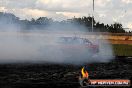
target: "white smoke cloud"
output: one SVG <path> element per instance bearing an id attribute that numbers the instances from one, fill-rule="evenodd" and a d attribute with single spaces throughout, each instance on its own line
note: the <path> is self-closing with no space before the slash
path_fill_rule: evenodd
<path id="1" fill-rule="evenodd" d="M 107 62 L 113 59 L 112 49 L 109 43 L 106 41 L 96 39 L 100 37 L 99 36 L 92 36 L 88 33 L 86 28 L 84 26 L 78 25 L 69 24 L 67 25 L 50 25 L 52 26 L 45 28 L 48 30 L 44 31 L 36 29 L 27 31 L 22 31 L 18 29 L 18 25 L 17 24 L 9 25 L 7 27 L 7 24 L 2 24 L 2 26 L 6 26 L 2 30 L 0 27 L 0 63 L 20 63 L 24 62 L 37 63 L 43 63 L 47 62 L 54 63 L 73 64 L 77 64 L 76 65 L 80 64 L 96 62 Z M 73 37 L 86 38 L 90 40 L 93 44 L 99 45 L 99 52 L 97 53 L 90 53 L 92 52 L 88 51 L 88 48 L 85 48 L 85 44 L 80 44 L 81 48 L 79 47 L 75 47 L 74 43 L 70 46 L 65 43 L 59 43 L 60 39 L 60 37 Z M 96 38 L 91 38 L 91 37 L 95 37 Z M 100 35 L 101 38 L 102 36 Z"/>

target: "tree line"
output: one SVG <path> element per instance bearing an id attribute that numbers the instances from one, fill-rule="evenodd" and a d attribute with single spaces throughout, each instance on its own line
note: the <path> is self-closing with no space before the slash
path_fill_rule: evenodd
<path id="1" fill-rule="evenodd" d="M 93 20 L 93 24 L 94 28 L 93 32 L 104 32 L 119 33 L 124 33 L 126 32 L 123 28 L 122 24 L 120 23 L 115 22 L 115 23 L 108 25 L 110 24 L 106 24 L 98 22 L 93 18 L 91 16 L 85 17 L 87 16 L 76 18 L 75 16 L 74 18 L 61 21 L 55 21 L 51 18 L 44 17 L 40 17 L 37 19 L 32 18 L 31 20 L 20 20 L 20 18 L 15 16 L 15 15 L 10 13 L 6 13 L 0 12 L 0 26 L 1 28 L 5 26 L 2 25 L 5 24 L 8 26 L 9 25 L 18 24 L 16 25 L 22 29 L 29 30 L 33 28 L 44 29 L 44 28 L 49 26 L 53 24 L 62 24 L 60 25 L 67 24 L 71 24 L 82 25 L 86 27 L 89 32 L 91 32 L 92 22 L 92 18 Z"/>

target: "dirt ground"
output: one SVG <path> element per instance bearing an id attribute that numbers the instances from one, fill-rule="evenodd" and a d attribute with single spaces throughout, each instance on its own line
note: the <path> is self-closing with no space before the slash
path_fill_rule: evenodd
<path id="1" fill-rule="evenodd" d="M 0 64 L 0 88 L 32 88 L 30 87 L 37 88 L 44 88 L 48 87 L 52 88 L 56 87 L 63 88 L 80 88 L 79 81 L 78 83 L 78 78 L 80 74 L 81 68 L 85 65 L 78 66 L 68 65 L 58 64 L 44 63 L 39 64 L 23 63 L 19 63 L 15 64 Z M 132 58 L 128 57 L 115 57 L 117 58 L 108 63 L 97 63 L 85 64 L 89 73 L 91 79 L 131 79 L 132 77 Z"/>
<path id="2" fill-rule="evenodd" d="M 108 41 L 112 44 L 127 44 L 132 45 L 132 40 L 110 40 Z"/>

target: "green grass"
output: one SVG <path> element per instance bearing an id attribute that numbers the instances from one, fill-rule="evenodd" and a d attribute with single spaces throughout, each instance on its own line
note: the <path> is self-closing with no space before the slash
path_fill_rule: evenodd
<path id="1" fill-rule="evenodd" d="M 118 44 L 114 44 L 112 45 L 113 47 L 113 53 L 117 56 L 132 56 L 132 45 L 128 45 Z"/>

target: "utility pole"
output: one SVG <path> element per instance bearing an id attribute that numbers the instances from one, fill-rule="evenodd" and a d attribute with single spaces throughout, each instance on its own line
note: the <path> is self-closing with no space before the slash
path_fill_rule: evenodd
<path id="1" fill-rule="evenodd" d="M 92 15 L 92 31 L 93 33 L 94 23 L 94 0 L 93 0 L 93 4 Z"/>

